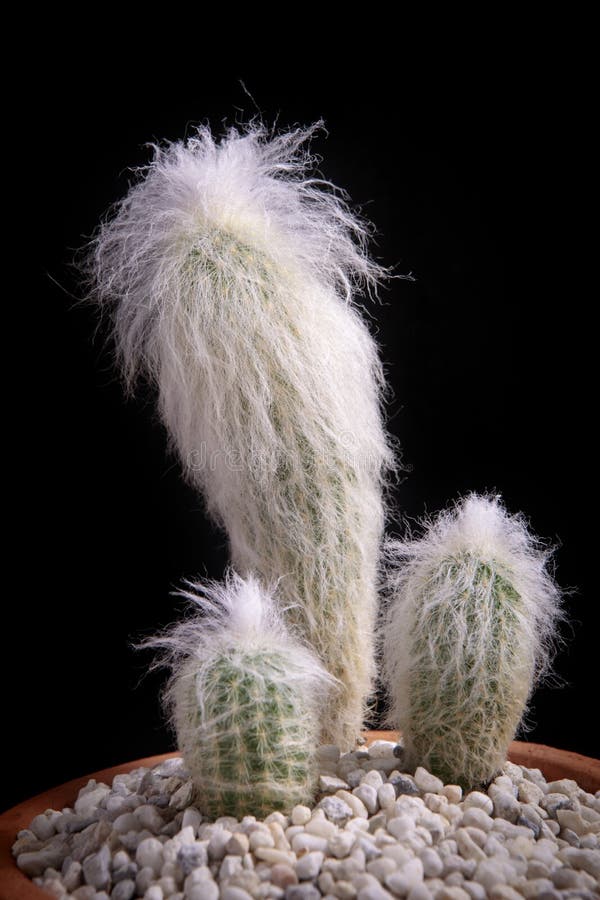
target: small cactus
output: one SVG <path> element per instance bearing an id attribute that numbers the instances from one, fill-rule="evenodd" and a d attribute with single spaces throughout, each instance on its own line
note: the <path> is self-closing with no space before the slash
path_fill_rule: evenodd
<path id="1" fill-rule="evenodd" d="M 315 766 L 321 711 L 335 684 L 311 651 L 292 636 L 280 617 L 272 593 L 263 589 L 253 577 L 245 579 L 231 573 L 223 584 L 194 585 L 182 594 L 199 607 L 200 613 L 179 623 L 163 634 L 147 640 L 138 646 L 163 648 L 164 654 L 154 665 L 170 664 L 172 671 L 163 696 L 181 751 L 197 791 L 197 805 L 208 816 L 253 814 L 263 816 L 274 810 L 290 811 L 294 805 L 313 800 L 317 773 Z"/>
<path id="2" fill-rule="evenodd" d="M 548 554 L 530 534 L 523 517 L 508 515 L 499 498 L 471 495 L 429 524 L 420 540 L 390 543 L 389 599 L 382 630 L 384 679 L 390 695 L 389 724 L 403 731 L 407 766 L 423 765 L 444 780 L 469 788 L 487 783 L 504 763 L 508 747 L 519 725 L 536 680 L 548 670 L 556 623 L 560 615 L 559 592 L 547 570 Z"/>
<path id="3" fill-rule="evenodd" d="M 187 478 L 203 493 L 209 513 L 227 531 L 233 567 L 243 576 L 253 572 L 267 584 L 280 579 L 278 592 L 290 622 L 296 625 L 343 688 L 322 720 L 322 741 L 351 749 L 360 730 L 375 675 L 374 640 L 377 604 L 377 578 L 384 523 L 383 487 L 386 473 L 394 467 L 393 453 L 382 423 L 381 402 L 384 380 L 375 342 L 354 303 L 358 287 L 374 288 L 386 272 L 366 254 L 367 224 L 354 214 L 337 191 L 308 172 L 315 162 L 304 146 L 319 125 L 274 136 L 253 122 L 241 131 L 233 128 L 218 142 L 205 126 L 187 141 L 155 147 L 155 157 L 90 243 L 83 267 L 90 279 L 92 298 L 112 313 L 115 344 L 123 375 L 130 388 L 141 375 L 157 386 L 159 411 Z"/>

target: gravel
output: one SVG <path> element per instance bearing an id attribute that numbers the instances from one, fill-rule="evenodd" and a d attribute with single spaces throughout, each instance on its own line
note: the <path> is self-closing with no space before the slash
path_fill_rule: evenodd
<path id="1" fill-rule="evenodd" d="M 239 820 L 226 816 L 210 821 L 195 808 L 192 782 L 181 758 L 115 776 L 112 786 L 89 781 L 70 808 L 44 811 L 18 834 L 12 850 L 19 868 L 52 896 L 80 900 L 254 900 L 317 900 L 323 896 L 330 900 L 514 900 L 518 898 L 600 900 L 600 791 L 591 795 L 569 778 L 547 783 L 540 771 L 508 763 L 487 790 L 464 793 L 458 785 L 447 785 L 421 766 L 413 774 L 402 771 L 402 748 L 389 741 L 377 741 L 369 748 L 342 755 L 336 747 L 319 747 L 319 792 L 314 807 L 296 806 L 287 817 L 276 811 L 261 821 L 250 815 Z"/>

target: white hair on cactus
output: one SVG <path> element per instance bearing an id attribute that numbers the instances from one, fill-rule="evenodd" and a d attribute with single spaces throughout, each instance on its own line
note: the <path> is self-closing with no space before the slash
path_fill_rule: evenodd
<path id="1" fill-rule="evenodd" d="M 335 679 L 327 673 L 317 657 L 286 625 L 271 590 L 263 589 L 254 577 L 244 579 L 230 572 L 223 583 L 189 584 L 189 590 L 178 592 L 193 604 L 189 618 L 138 644 L 138 648 L 158 648 L 162 653 L 154 659 L 151 669 L 167 664 L 172 670 L 162 697 L 179 746 L 198 793 L 197 802 L 208 816 L 266 814 L 275 809 L 290 811 L 295 804 L 313 801 L 318 774 L 316 752 L 323 710 L 337 687 Z"/>
<path id="2" fill-rule="evenodd" d="M 444 778 L 470 787 L 489 781 L 505 761 L 508 745 L 515 735 L 536 682 L 550 670 L 550 662 L 557 641 L 556 626 L 562 615 L 559 592 L 548 570 L 550 554 L 530 532 L 523 515 L 509 515 L 499 497 L 471 495 L 424 525 L 421 539 L 388 543 L 387 607 L 382 615 L 383 678 L 389 693 L 388 724 L 403 731 L 407 766 L 424 765 Z"/>
<path id="3" fill-rule="evenodd" d="M 385 271 L 366 255 L 367 224 L 355 215 L 333 186 L 308 174 L 315 161 L 304 147 L 321 123 L 272 137 L 258 124 L 230 130 L 219 143 L 204 126 L 190 140 L 154 147 L 154 157 L 87 249 L 87 270 L 92 288 L 89 296 L 112 310 L 116 348 L 125 380 L 131 388 L 142 375 L 158 386 L 160 413 L 188 478 L 203 492 L 209 513 L 228 533 L 232 564 L 242 574 L 256 573 L 266 584 L 281 578 L 279 594 L 326 666 L 345 686 L 324 724 L 323 740 L 349 749 L 362 725 L 366 699 L 373 685 L 377 573 L 384 519 L 383 491 L 386 473 L 396 466 L 389 438 L 383 429 L 381 402 L 384 380 L 376 345 L 353 302 L 357 286 L 374 289 Z"/>

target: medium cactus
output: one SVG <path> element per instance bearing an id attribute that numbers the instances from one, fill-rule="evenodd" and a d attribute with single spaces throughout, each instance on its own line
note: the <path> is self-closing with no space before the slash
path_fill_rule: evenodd
<path id="1" fill-rule="evenodd" d="M 560 616 L 559 593 L 547 569 L 548 554 L 530 534 L 522 516 L 509 516 L 498 498 L 472 495 L 428 524 L 420 540 L 390 544 L 389 602 L 382 627 L 384 680 L 390 695 L 389 724 L 403 731 L 407 766 L 423 765 L 443 779 L 469 788 L 489 782 L 505 761 L 508 745 L 515 735 L 536 680 L 548 670 L 556 623 Z"/>
<path id="2" fill-rule="evenodd" d="M 306 174 L 314 161 L 303 147 L 318 125 L 271 137 L 260 127 L 250 124 L 242 133 L 232 128 L 219 144 L 204 126 L 190 140 L 155 148 L 154 159 L 89 246 L 85 264 L 95 301 L 112 309 L 116 344 L 124 376 L 130 387 L 141 374 L 157 385 L 160 413 L 189 480 L 203 492 L 209 513 L 227 531 L 233 567 L 244 576 L 254 572 L 265 584 L 280 579 L 279 591 L 289 621 L 298 625 L 327 668 L 344 686 L 323 721 L 322 740 L 349 749 L 362 725 L 366 699 L 373 684 L 377 573 L 384 518 L 382 494 L 386 472 L 395 464 L 381 418 L 382 370 L 374 341 L 352 301 L 358 284 L 373 288 L 384 271 L 365 255 L 366 228 L 331 186 Z"/>
<path id="3" fill-rule="evenodd" d="M 252 814 L 260 817 L 274 810 L 290 811 L 294 805 L 314 800 L 316 751 L 323 708 L 336 686 L 313 652 L 295 638 L 284 624 L 271 592 L 264 590 L 255 579 L 229 575 L 223 584 L 192 585 L 183 594 L 199 608 L 198 612 L 164 633 L 140 643 L 140 647 L 161 648 L 163 652 L 152 667 L 168 664 L 172 671 L 162 696 L 181 751 L 197 789 L 197 803 L 207 816 Z"/>

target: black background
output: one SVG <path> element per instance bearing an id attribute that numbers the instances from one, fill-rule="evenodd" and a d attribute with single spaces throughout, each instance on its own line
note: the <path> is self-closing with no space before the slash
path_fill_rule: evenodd
<path id="1" fill-rule="evenodd" d="M 149 161 L 146 141 L 190 135 L 196 122 L 208 121 L 216 131 L 261 109 L 265 122 L 289 126 L 324 118 L 329 133 L 314 140 L 324 176 L 346 189 L 379 231 L 373 253 L 415 281 L 395 279 L 368 311 L 395 396 L 388 406 L 390 428 L 400 439 L 408 472 L 396 491 L 398 507 L 410 518 L 436 511 L 469 489 L 500 491 L 511 511 L 525 511 L 536 533 L 561 545 L 556 556 L 558 581 L 571 591 L 566 602 L 572 624 L 555 668 L 566 684 L 537 690 L 532 707 L 528 739 L 598 756 L 593 709 L 597 703 L 596 584 L 591 582 L 593 551 L 585 545 L 595 479 L 591 466 L 593 406 L 592 281 L 584 269 L 593 246 L 586 223 L 592 167 L 583 73 L 558 54 L 518 53 L 514 46 L 490 62 L 485 53 L 432 70 L 429 56 L 419 63 L 328 72 L 291 63 L 274 71 L 234 63 L 197 63 L 193 76 L 117 66 L 67 58 L 63 69 L 39 64 L 35 88 L 23 97 L 24 119 L 15 124 L 5 187 L 16 199 L 5 267 L 16 276 L 5 304 L 17 311 L 17 322 L 5 330 L 5 354 L 10 362 L 5 398 L 12 460 L 5 469 L 6 491 L 16 491 L 15 513 L 7 513 L 10 550 L 6 568 L 9 618 L 4 636 L 5 738 L 12 751 L 3 807 L 84 772 L 174 748 L 156 699 L 163 679 L 158 673 L 139 682 L 150 658 L 129 648 L 130 641 L 173 620 L 182 606 L 169 594 L 184 575 L 220 576 L 227 561 L 226 539 L 207 523 L 198 497 L 183 484 L 148 395 L 126 403 L 92 309 L 75 303 L 82 294 L 69 261 L 132 178 L 128 167 Z"/>

